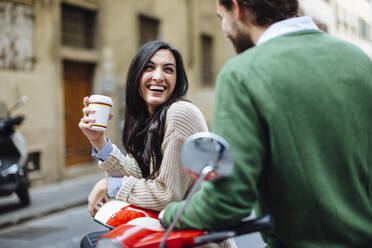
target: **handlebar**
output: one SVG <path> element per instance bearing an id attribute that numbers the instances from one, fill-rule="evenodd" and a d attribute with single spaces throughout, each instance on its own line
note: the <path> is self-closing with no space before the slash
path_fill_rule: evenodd
<path id="1" fill-rule="evenodd" d="M 23 122 L 24 118 L 23 116 L 16 116 L 18 117 L 10 118 L 10 117 L 6 119 L 0 120 L 0 133 L 5 134 L 11 132 L 15 129 L 13 128 L 15 125 L 19 125 Z"/>
<path id="2" fill-rule="evenodd" d="M 18 117 L 11 118 L 11 123 L 14 125 L 19 125 L 24 121 L 24 117 L 22 116 L 16 116 Z"/>
<path id="3" fill-rule="evenodd" d="M 246 221 L 243 222 L 234 228 L 232 229 L 235 231 L 236 235 L 237 236 L 254 232 L 265 231 L 272 231 L 274 227 L 274 221 L 271 215 L 264 215 L 264 216 L 254 219 Z"/>
<path id="4" fill-rule="evenodd" d="M 209 234 L 198 237 L 194 240 L 196 244 L 201 244 L 209 242 L 219 242 L 229 238 L 236 237 L 245 234 L 262 231 L 272 231 L 274 227 L 274 223 L 273 218 L 269 215 L 265 215 L 263 216 L 252 220 L 244 221 L 235 227 L 229 230 L 214 232 L 209 233 Z"/>

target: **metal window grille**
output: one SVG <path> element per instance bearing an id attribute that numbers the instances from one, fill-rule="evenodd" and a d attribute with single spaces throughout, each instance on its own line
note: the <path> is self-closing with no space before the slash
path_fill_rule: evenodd
<path id="1" fill-rule="evenodd" d="M 88 49 L 95 49 L 95 43 L 96 17 L 96 12 L 80 8 L 66 4 L 62 4 L 62 44 L 65 46 Z"/>
<path id="2" fill-rule="evenodd" d="M 138 42 L 139 47 L 140 47 L 145 44 L 145 43 L 153 40 L 157 40 L 159 35 L 159 30 L 160 22 L 158 19 L 142 15 L 139 15 L 139 44 Z"/>
<path id="3" fill-rule="evenodd" d="M 215 61 L 214 50 L 213 37 L 203 34 L 201 36 L 201 79 L 202 85 L 207 86 L 213 86 L 215 80 L 214 75 L 215 69 Z"/>

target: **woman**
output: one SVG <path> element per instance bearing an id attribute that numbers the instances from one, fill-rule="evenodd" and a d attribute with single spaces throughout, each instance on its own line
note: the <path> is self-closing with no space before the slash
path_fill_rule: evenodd
<path id="1" fill-rule="evenodd" d="M 106 138 L 103 132 L 91 130 L 90 123 L 94 121 L 88 117 L 91 110 L 87 107 L 88 97 L 84 98 L 84 115 L 78 125 L 94 147 L 94 156 L 100 159 L 99 166 L 105 170 L 107 176 L 98 182 L 94 187 L 88 198 L 88 209 L 93 217 L 96 212 L 96 207 L 101 205 L 100 201 L 105 202 L 107 193 L 115 198 L 140 207 L 160 211 L 170 202 L 183 200 L 194 182 L 193 178 L 184 171 L 180 157 L 182 145 L 185 139 L 195 133 L 208 130 L 204 117 L 196 106 L 185 100 L 185 96 L 188 88 L 188 82 L 181 55 L 173 46 L 161 41 L 154 41 L 146 44 L 139 50 L 133 59 L 129 69 L 126 86 L 126 102 L 125 121 L 122 138 L 127 155 L 122 154 L 117 147 Z"/>

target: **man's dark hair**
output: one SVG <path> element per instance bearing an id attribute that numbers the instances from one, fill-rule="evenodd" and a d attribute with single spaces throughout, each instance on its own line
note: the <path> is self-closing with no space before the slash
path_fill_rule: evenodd
<path id="1" fill-rule="evenodd" d="M 238 3 L 242 6 L 247 8 L 253 14 L 252 23 L 259 26 L 267 26 L 279 21 L 293 17 L 298 16 L 298 0 L 238 0 Z M 232 4 L 232 0 L 219 0 L 220 4 L 226 8 L 231 10 Z"/>

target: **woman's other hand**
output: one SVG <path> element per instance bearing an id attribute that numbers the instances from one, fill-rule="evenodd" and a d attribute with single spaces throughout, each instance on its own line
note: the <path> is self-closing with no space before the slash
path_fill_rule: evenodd
<path id="1" fill-rule="evenodd" d="M 83 116 L 79 123 L 79 127 L 90 142 L 95 148 L 99 152 L 107 143 L 104 132 L 91 129 L 90 126 L 92 122 L 93 124 L 95 120 L 91 118 L 89 118 L 89 114 L 94 112 L 95 111 L 88 107 L 89 102 L 89 97 L 84 97 L 83 102 L 84 107 L 82 108 Z M 113 116 L 110 112 L 110 115 L 109 120 L 111 120 Z"/>
<path id="2" fill-rule="evenodd" d="M 108 179 L 107 177 L 106 177 L 96 183 L 89 195 L 88 198 L 88 210 L 90 213 L 92 217 L 94 217 L 98 210 L 103 204 L 107 202 Z"/>

